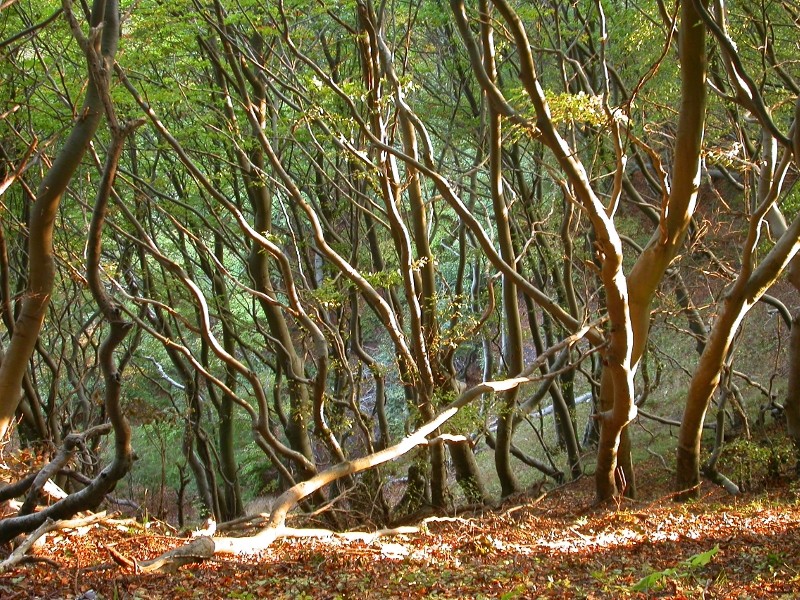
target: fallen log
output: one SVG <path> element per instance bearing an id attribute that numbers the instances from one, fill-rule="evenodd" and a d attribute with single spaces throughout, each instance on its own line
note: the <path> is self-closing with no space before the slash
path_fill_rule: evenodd
<path id="1" fill-rule="evenodd" d="M 432 419 L 395 445 L 367 456 L 338 464 L 290 488 L 275 500 L 267 525 L 255 535 L 246 537 L 219 537 L 207 538 L 213 546 L 211 553 L 246 555 L 260 552 L 267 549 L 276 539 L 298 535 L 309 535 L 315 537 L 338 537 L 355 535 L 362 539 L 366 536 L 387 535 L 400 531 L 408 532 L 406 528 L 395 529 L 372 533 L 339 534 L 328 530 L 302 530 L 286 527 L 285 523 L 288 514 L 300 501 L 321 488 L 343 477 L 357 473 L 398 458 L 418 446 L 448 441 L 446 436 L 429 440 L 427 436 L 433 433 L 463 408 L 484 394 L 508 391 L 522 385 L 538 381 L 543 378 L 532 375 L 551 354 L 572 346 L 588 334 L 594 325 L 588 325 L 569 336 L 543 353 L 518 376 L 504 380 L 481 383 L 465 391 Z M 190 556 L 198 558 L 198 552 L 190 552 Z M 156 561 L 175 551 L 170 551 Z M 192 547 L 193 542 L 184 547 Z"/>
<path id="2" fill-rule="evenodd" d="M 135 572 L 140 573 L 174 573 L 182 566 L 194 563 L 202 562 L 214 556 L 216 549 L 216 545 L 212 538 L 203 536 L 195 539 L 190 543 L 167 552 L 152 560 L 135 562 Z"/>

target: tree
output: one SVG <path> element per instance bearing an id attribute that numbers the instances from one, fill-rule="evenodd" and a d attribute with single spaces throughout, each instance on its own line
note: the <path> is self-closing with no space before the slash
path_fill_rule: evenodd
<path id="1" fill-rule="evenodd" d="M 85 153 L 104 116 L 103 90 L 107 90 L 119 36 L 119 16 L 116 2 L 97 0 L 93 5 L 89 24 L 91 28 L 89 38 L 84 37 L 73 18 L 71 27 L 84 52 L 88 67 L 88 83 L 83 104 L 76 122 L 52 166 L 40 184 L 30 215 L 28 241 L 28 282 L 19 315 L 15 321 L 12 336 L 0 369 L 0 437 L 4 437 L 12 423 L 20 400 L 20 390 L 29 359 L 33 353 L 50 301 L 55 274 L 55 260 L 53 254 L 53 229 L 62 196 Z M 71 5 L 64 4 L 64 12 L 71 15 Z"/>
<path id="2" fill-rule="evenodd" d="M 719 384 L 735 336 L 743 319 L 790 264 L 800 247 L 800 222 L 797 218 L 788 226 L 773 218 L 775 242 L 759 262 L 758 246 L 768 215 L 776 210 L 776 205 L 783 193 L 784 176 L 794 150 L 796 156 L 797 143 L 790 136 L 797 136 L 797 108 L 788 137 L 779 130 L 765 104 L 763 87 L 759 88 L 748 73 L 727 29 L 728 13 L 724 5 L 720 3 L 712 17 L 700 3 L 695 3 L 696 10 L 714 36 L 731 93 L 726 99 L 753 113 L 762 129 L 765 153 L 772 155 L 776 141 L 784 146 L 784 157 L 780 166 L 774 168 L 770 160 L 765 161 L 765 168 L 761 170 L 756 202 L 749 217 L 749 226 L 742 248 L 741 265 L 734 282 L 726 289 L 721 299 L 719 311 L 693 376 L 686 403 L 677 449 L 677 487 L 683 496 L 695 496 L 699 485 L 700 467 L 700 447 L 702 424 L 712 396 Z"/>
<path id="3" fill-rule="evenodd" d="M 777 6 L 757 17 L 743 8 L 756 27 L 752 43 L 737 51 L 724 6 L 685 1 L 670 15 L 661 3 L 633 8 L 597 3 L 408 3 L 402 10 L 366 0 L 337 4 L 291 0 L 273 4 L 186 1 L 168 6 L 147 0 L 136 5 L 123 24 L 126 40 L 113 80 L 111 38 L 101 71 L 92 66 L 83 112 L 73 108 L 75 69 L 57 26 L 62 13 L 78 34 L 69 4 L 43 21 L 16 8 L 12 34 L 1 43 L 13 84 L 4 88 L 2 190 L 9 202 L 0 239 L 0 286 L 10 345 L 0 379 L 16 364 L 14 413 L 21 413 L 23 439 L 51 442 L 46 470 L 77 495 L 100 476 L 107 419 L 114 421 L 117 473 L 125 472 L 143 427 L 159 423 L 161 486 L 178 470 L 182 496 L 190 473 L 199 510 L 221 520 L 238 517 L 258 484 L 290 493 L 304 507 L 337 506 L 323 514 L 336 527 L 365 517 L 384 524 L 402 518 L 384 495 L 388 455 L 398 460 L 397 439 L 435 422 L 427 443 L 401 444 L 414 502 L 442 510 L 457 500 L 480 504 L 490 497 L 476 454 L 488 444 L 503 496 L 520 488 L 518 460 L 558 481 L 583 474 L 575 411 L 578 392 L 592 391 L 591 424 L 599 426 L 596 477 L 598 499 L 636 491 L 629 426 L 667 368 L 651 377 L 651 361 L 682 359 L 694 374 L 679 449 L 682 486 L 698 482 L 700 431 L 719 379 L 734 394 L 731 342 L 745 313 L 794 258 L 794 223 L 787 182 L 796 174 L 789 104 L 797 98 L 785 54 L 790 44 L 770 34 L 772 23 L 793 18 Z M 750 230 L 740 268 L 704 229 L 698 192 L 717 193 L 706 176 L 747 194 Z M 30 164 L 46 163 L 53 149 L 36 150 L 44 131 L 61 129 L 74 112 L 79 120 L 67 142 L 89 150 L 56 160 L 38 188 L 47 224 L 25 199 L 37 180 Z M 651 338 L 679 335 L 662 327 L 670 312 L 686 316 L 702 358 L 663 356 Z M 553 405 L 556 447 L 525 423 L 547 397 Z M 697 276 L 693 269 L 737 278 L 705 328 L 719 285 Z M 521 450 L 524 435 L 540 436 L 543 459 Z M 464 393 L 470 400 L 454 419 L 435 420 Z M 132 135 L 118 114 L 146 117 L 147 124 Z M 44 302 L 14 298 L 26 288 L 49 291 Z M 733 134 L 738 143 L 733 167 L 722 160 Z M 33 343 L 25 327 L 46 315 L 50 327 L 37 325 Z M 739 224 L 741 216 L 726 205 L 720 218 Z M 142 35 L 155 23 L 165 25 L 158 40 Z M 83 45 L 89 58 L 106 25 Z M 787 401 L 787 420 L 797 430 L 796 406 Z M 84 465 L 64 468 L 79 449 Z M 776 244 L 759 234 L 766 219 Z M 758 187 L 751 166 L 761 160 Z M 106 114 L 109 134 L 98 126 Z"/>

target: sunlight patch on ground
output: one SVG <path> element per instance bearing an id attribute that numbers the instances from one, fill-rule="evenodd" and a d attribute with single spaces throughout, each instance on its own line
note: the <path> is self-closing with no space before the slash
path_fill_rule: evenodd
<path id="1" fill-rule="evenodd" d="M 629 529 L 622 529 L 611 532 L 603 532 L 596 534 L 586 535 L 571 528 L 571 532 L 576 535 L 565 539 L 545 540 L 539 540 L 539 545 L 564 553 L 578 553 L 584 550 L 594 548 L 608 548 L 624 546 L 630 546 L 636 543 L 644 541 L 643 535 L 639 532 Z"/>
<path id="2" fill-rule="evenodd" d="M 402 559 L 409 555 L 411 552 L 408 547 L 402 544 L 394 543 L 386 543 L 380 545 L 380 553 L 381 557 L 391 559 Z"/>

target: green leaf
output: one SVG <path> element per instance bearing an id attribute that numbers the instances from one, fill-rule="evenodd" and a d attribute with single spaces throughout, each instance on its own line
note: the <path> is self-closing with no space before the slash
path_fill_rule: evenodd
<path id="1" fill-rule="evenodd" d="M 717 544 L 715 547 L 705 552 L 694 555 L 682 562 L 681 565 L 682 565 L 691 569 L 697 569 L 706 566 L 714 557 L 719 551 L 719 547 Z"/>
<path id="2" fill-rule="evenodd" d="M 500 600 L 514 600 L 523 596 L 523 595 L 526 590 L 526 586 L 522 584 L 519 584 L 512 589 L 500 595 Z"/>
<path id="3" fill-rule="evenodd" d="M 667 571 L 659 571 L 650 574 L 644 577 L 631 587 L 631 591 L 646 592 L 655 586 L 667 575 Z"/>

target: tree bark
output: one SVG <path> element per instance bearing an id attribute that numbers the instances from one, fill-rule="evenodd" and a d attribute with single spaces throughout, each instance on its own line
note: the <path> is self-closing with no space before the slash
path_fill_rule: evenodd
<path id="1" fill-rule="evenodd" d="M 720 313 L 714 324 L 690 385 L 678 440 L 676 479 L 676 490 L 681 498 L 697 497 L 700 480 L 700 451 L 702 427 L 711 397 L 719 384 L 722 369 L 731 344 L 741 322 L 749 310 L 775 281 L 795 256 L 800 248 L 800 216 L 795 219 L 757 268 L 753 269 L 753 257 L 764 215 L 768 207 L 763 207 L 751 217 L 749 237 L 745 245 L 742 269 L 737 279 L 722 301 Z"/>
<path id="2" fill-rule="evenodd" d="M 102 233 L 114 181 L 125 138 L 132 131 L 135 124 L 120 126 L 112 121 L 112 140 L 101 180 L 89 230 L 87 245 L 87 279 L 90 291 L 101 312 L 109 324 L 109 333 L 100 345 L 97 358 L 105 383 L 105 409 L 114 431 L 114 455 L 112 461 L 83 489 L 66 497 L 40 512 L 0 520 L 0 543 L 4 543 L 20 533 L 33 530 L 49 519 L 60 519 L 72 517 L 79 511 L 95 508 L 129 471 L 135 458 L 131 443 L 131 429 L 121 405 L 122 373 L 118 370 L 114 353 L 131 329 L 131 323 L 126 321 L 120 308 L 107 294 L 100 276 L 100 259 L 102 244 Z M 101 88 L 100 93 L 107 94 L 107 88 Z"/>
<path id="3" fill-rule="evenodd" d="M 509 220 L 507 201 L 504 192 L 502 165 L 502 116 L 491 103 L 487 103 L 489 143 L 489 176 L 494 219 L 501 257 L 510 265 L 515 265 L 516 257 Z M 517 491 L 519 486 L 511 461 L 511 452 L 518 395 L 518 388 L 505 392 L 498 420 L 495 453 L 495 466 L 501 485 L 501 495 L 507 496 Z M 502 337 L 502 350 L 506 371 L 511 376 L 521 372 L 523 365 L 523 349 L 522 330 L 516 285 L 506 276 L 502 277 L 502 301 L 505 330 Z M 480 4 L 481 34 L 484 68 L 492 83 L 497 81 L 497 70 L 495 62 L 495 48 L 491 23 L 491 11 L 487 0 L 482 0 Z"/>
<path id="4" fill-rule="evenodd" d="M 794 446 L 796 463 L 795 468 L 796 475 L 800 476 L 800 310 L 793 316 L 789 347 L 788 368 L 789 373 L 785 403 L 785 412 L 787 427 L 787 432 Z"/>
<path id="5" fill-rule="evenodd" d="M 70 135 L 40 185 L 31 212 L 29 226 L 29 269 L 28 284 L 10 343 L 0 367 L 0 439 L 4 438 L 11 425 L 21 397 L 21 384 L 41 330 L 52 292 L 55 274 L 55 263 L 53 251 L 53 236 L 55 221 L 62 196 L 87 150 L 103 118 L 104 108 L 100 90 L 107 88 L 118 43 L 120 30 L 117 0 L 94 0 L 90 23 L 92 28 L 90 40 L 80 40 L 88 61 L 88 82 L 84 101 Z M 94 39 L 100 35 L 100 55 L 95 54 Z M 70 3 L 64 0 L 65 12 L 72 18 Z M 73 22 L 73 32 L 80 36 L 78 24 Z"/>
<path id="6" fill-rule="evenodd" d="M 660 214 L 658 228 L 637 260 L 629 275 L 630 310 L 633 339 L 631 361 L 635 369 L 645 349 L 650 327 L 650 309 L 653 298 L 670 264 L 683 244 L 696 204 L 700 177 L 702 141 L 704 136 L 707 95 L 705 81 L 707 75 L 706 42 L 705 28 L 692 2 L 682 2 L 681 7 L 681 21 L 679 37 L 679 50 L 681 81 L 681 99 L 678 127 L 674 151 L 672 187 Z M 630 453 L 628 432 L 621 434 L 626 447 L 622 459 L 628 495 L 635 496 L 635 480 Z M 612 378 L 603 376 L 600 397 L 601 410 L 608 410 L 614 394 Z"/>
<path id="7" fill-rule="evenodd" d="M 601 265 L 600 277 L 606 296 L 606 304 L 609 320 L 607 335 L 608 345 L 603 351 L 604 365 L 614 385 L 613 406 L 600 412 L 601 429 L 596 480 L 598 497 L 603 500 L 618 493 L 614 478 L 620 436 L 623 429 L 635 415 L 636 409 L 633 400 L 633 376 L 631 359 L 632 341 L 631 318 L 628 301 L 628 289 L 627 280 L 622 270 L 622 246 L 612 218 L 594 191 L 584 168 L 574 152 L 558 132 L 550 116 L 550 110 L 538 78 L 529 42 L 522 22 L 506 0 L 492 0 L 506 22 L 520 56 L 520 79 L 536 113 L 536 127 L 542 141 L 552 152 L 567 182 L 586 211 L 596 237 L 595 245 Z"/>

